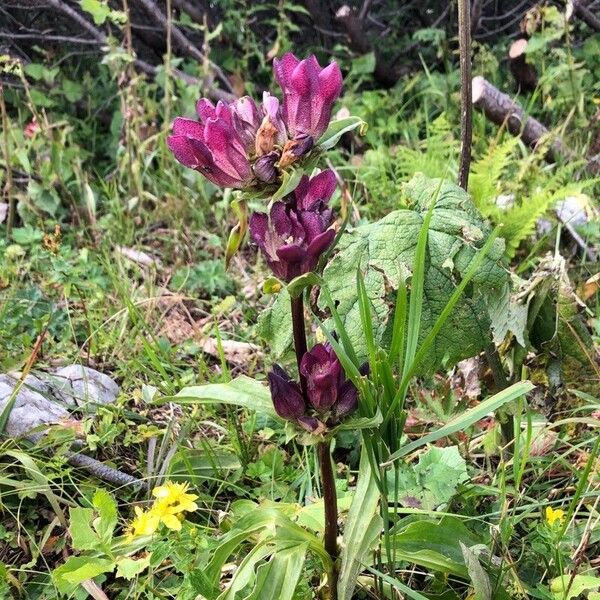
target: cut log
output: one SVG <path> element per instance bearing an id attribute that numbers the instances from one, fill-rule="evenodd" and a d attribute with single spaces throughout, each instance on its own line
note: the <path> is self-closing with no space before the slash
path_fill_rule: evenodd
<path id="1" fill-rule="evenodd" d="M 526 38 L 520 38 L 513 42 L 510 47 L 508 52 L 509 60 L 509 67 L 511 72 L 515 79 L 519 91 L 528 92 L 534 91 L 538 83 L 538 79 L 536 69 L 531 63 L 527 62 L 526 53 L 528 42 Z"/>
<path id="2" fill-rule="evenodd" d="M 484 113 L 488 119 L 500 126 L 505 124 L 510 133 L 516 136 L 520 136 L 524 143 L 534 149 L 543 138 L 548 138 L 549 130 L 542 124 L 532 117 L 527 117 L 521 106 L 508 95 L 502 92 L 480 75 L 473 79 L 472 86 L 472 100 L 474 107 Z M 568 155 L 560 139 L 556 138 L 552 143 L 548 152 L 549 160 L 555 160 L 558 155 L 564 154 Z"/>

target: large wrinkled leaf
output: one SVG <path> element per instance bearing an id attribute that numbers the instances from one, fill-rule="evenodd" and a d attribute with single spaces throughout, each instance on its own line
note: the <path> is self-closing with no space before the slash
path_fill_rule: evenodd
<path id="1" fill-rule="evenodd" d="M 361 270 L 373 312 L 375 332 L 378 342 L 385 342 L 385 334 L 392 311 L 390 301 L 401 282 L 407 283 L 413 271 L 417 239 L 428 209 L 435 201 L 428 238 L 420 336 L 420 343 L 431 330 L 477 252 L 483 245 L 490 232 L 467 194 L 455 184 L 417 175 L 405 187 L 406 207 L 391 213 L 379 221 L 359 227 L 342 235 L 336 254 L 323 274 L 357 353 L 365 356 L 366 352 L 357 299 L 356 272 Z M 442 364 L 450 365 L 477 353 L 489 343 L 490 322 L 485 301 L 501 292 L 509 276 L 501 263 L 504 247 L 503 240 L 497 239 L 437 337 L 421 367 L 420 371 L 429 371 Z"/>
<path id="2" fill-rule="evenodd" d="M 465 460 L 459 453 L 456 446 L 443 448 L 431 447 L 421 456 L 417 465 L 399 464 L 397 499 L 402 505 L 421 509 L 432 510 L 449 501 L 455 494 L 459 484 L 465 482 L 468 478 Z M 395 499 L 395 484 L 392 470 L 388 474 L 391 499 Z"/>
<path id="3" fill-rule="evenodd" d="M 292 344 L 293 335 L 291 314 L 290 307 L 290 296 L 286 289 L 282 289 L 277 295 L 272 305 L 261 312 L 258 319 L 258 331 L 261 338 L 268 344 L 269 350 L 273 358 L 278 360 Z"/>

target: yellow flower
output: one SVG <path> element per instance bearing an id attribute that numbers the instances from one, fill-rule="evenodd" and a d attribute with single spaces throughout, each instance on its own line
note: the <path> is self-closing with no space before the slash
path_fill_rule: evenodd
<path id="1" fill-rule="evenodd" d="M 136 517 L 131 521 L 128 529 L 127 538 L 131 540 L 137 537 L 151 535 L 155 532 L 159 525 L 160 520 L 158 516 L 152 513 L 152 511 L 143 511 L 139 506 L 135 506 L 134 509 Z"/>
<path id="2" fill-rule="evenodd" d="M 150 510 L 150 512 L 158 521 L 163 523 L 168 529 L 179 531 L 182 527 L 181 522 L 184 518 L 184 516 L 179 510 L 179 506 L 172 506 L 168 503 L 166 498 L 164 499 L 157 499 Z"/>
<path id="3" fill-rule="evenodd" d="M 163 502 L 172 509 L 173 514 L 185 511 L 190 512 L 194 511 L 198 509 L 198 505 L 194 502 L 199 496 L 187 493 L 189 483 L 166 482 L 165 485 L 154 488 L 153 493 L 157 500 Z"/>
<path id="4" fill-rule="evenodd" d="M 565 518 L 564 511 L 560 509 L 554 509 L 548 505 L 545 510 L 545 514 L 546 520 L 549 526 L 552 527 L 556 521 L 562 524 Z"/>

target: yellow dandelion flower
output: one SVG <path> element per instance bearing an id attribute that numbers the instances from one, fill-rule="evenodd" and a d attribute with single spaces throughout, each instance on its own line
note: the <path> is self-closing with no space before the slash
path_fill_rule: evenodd
<path id="1" fill-rule="evenodd" d="M 198 497 L 198 495 L 186 493 L 190 484 L 186 483 L 166 482 L 164 485 L 156 487 L 152 492 L 158 501 L 162 501 L 173 509 L 173 513 L 183 512 L 184 511 L 191 512 L 198 509 L 198 505 L 194 502 Z"/>
<path id="2" fill-rule="evenodd" d="M 545 510 L 545 515 L 548 525 L 552 527 L 557 520 L 561 525 L 564 521 L 565 517 L 564 511 L 560 509 L 554 509 L 548 505 Z"/>
<path id="3" fill-rule="evenodd" d="M 159 525 L 160 520 L 159 517 L 150 511 L 144 511 L 138 506 L 134 506 L 135 517 L 130 523 L 127 534 L 127 538 L 131 540 L 137 537 L 151 535 L 155 532 Z"/>
<path id="4" fill-rule="evenodd" d="M 176 531 L 180 531 L 182 526 L 181 523 L 185 517 L 179 510 L 178 505 L 172 506 L 167 502 L 166 499 L 158 499 L 153 505 L 150 511 L 156 519 L 163 524 L 169 529 Z"/>

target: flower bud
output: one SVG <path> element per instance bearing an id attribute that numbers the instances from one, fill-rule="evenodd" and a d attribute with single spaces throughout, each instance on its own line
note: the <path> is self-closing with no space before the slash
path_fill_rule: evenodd
<path id="1" fill-rule="evenodd" d="M 295 420 L 302 416 L 305 410 L 305 402 L 302 396 L 300 386 L 290 378 L 286 372 L 279 365 L 274 364 L 271 372 L 268 376 L 269 385 L 274 408 L 277 414 L 284 419 L 289 420 Z"/>
<path id="2" fill-rule="evenodd" d="M 275 150 L 258 158 L 253 167 L 256 178 L 265 183 L 273 183 L 277 178 L 278 174 L 275 165 L 279 157 L 278 153 Z"/>

